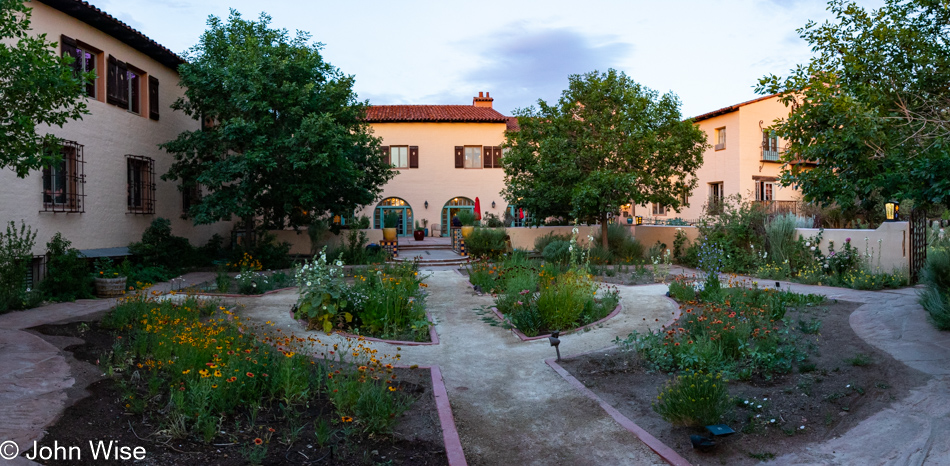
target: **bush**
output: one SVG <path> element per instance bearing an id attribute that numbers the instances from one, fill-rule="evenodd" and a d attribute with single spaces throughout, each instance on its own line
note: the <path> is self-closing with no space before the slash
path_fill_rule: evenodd
<path id="1" fill-rule="evenodd" d="M 32 249 L 35 243 L 36 233 L 21 220 L 21 225 L 18 231 L 13 221 L 9 222 L 5 234 L 0 231 L 0 313 L 8 310 L 25 308 L 25 297 L 30 301 L 35 301 L 31 294 L 29 298 L 24 285 L 32 257 Z"/>
<path id="2" fill-rule="evenodd" d="M 637 261 L 643 257 L 643 245 L 636 239 L 631 236 L 629 227 L 618 224 L 608 224 L 607 229 L 608 245 L 609 255 L 611 263 L 619 262 L 632 263 Z M 593 248 L 591 252 L 593 254 Z"/>
<path id="3" fill-rule="evenodd" d="M 160 217 L 155 219 L 143 233 L 141 241 L 129 244 L 129 252 L 143 265 L 149 267 L 162 267 L 175 273 L 179 272 L 182 268 L 192 265 L 188 260 L 194 256 L 194 250 L 186 238 L 172 235 L 170 220 Z"/>
<path id="4" fill-rule="evenodd" d="M 539 237 L 535 239 L 534 250 L 539 253 L 543 253 L 544 249 L 551 243 L 555 241 L 563 241 L 568 242 L 571 240 L 571 236 L 566 234 L 556 234 L 552 232 L 545 235 Z"/>
<path id="5" fill-rule="evenodd" d="M 87 263 L 77 250 L 71 247 L 71 242 L 64 238 L 58 231 L 47 244 L 47 276 L 41 284 L 41 289 L 50 299 L 58 301 L 73 301 L 77 299 L 92 297 L 92 280 Z"/>
<path id="6" fill-rule="evenodd" d="M 570 240 L 565 240 L 557 239 L 547 244 L 542 251 L 542 256 L 546 262 L 563 265 L 569 263 L 571 257 L 570 244 Z"/>
<path id="7" fill-rule="evenodd" d="M 763 251 L 765 246 L 765 227 L 768 214 L 763 208 L 736 195 L 728 197 L 722 204 L 715 205 L 721 212 L 716 215 L 706 212 L 697 226 L 701 237 L 705 237 L 704 242 L 711 242 L 723 251 L 723 271 L 730 273 L 752 273 L 761 265 L 761 260 L 755 251 Z"/>
<path id="8" fill-rule="evenodd" d="M 386 251 L 381 248 L 367 248 L 368 239 L 363 227 L 362 229 L 357 227 L 346 231 L 339 247 L 335 248 L 326 254 L 332 260 L 339 260 L 348 265 L 363 265 L 376 264 L 385 262 L 387 255 Z M 368 227 L 368 218 L 362 217 L 357 221 L 361 224 L 365 221 Z"/>
<path id="9" fill-rule="evenodd" d="M 653 403 L 653 409 L 667 421 L 674 425 L 681 426 L 692 426 L 696 427 L 720 423 L 724 415 L 728 412 L 730 405 L 730 399 L 726 384 L 728 380 L 724 379 L 720 373 L 715 375 L 701 371 L 697 371 L 678 376 L 666 384 L 657 397 L 657 402 Z"/>
<path id="10" fill-rule="evenodd" d="M 479 257 L 498 258 L 507 252 L 507 234 L 505 229 L 501 228 L 476 228 L 472 233 L 465 241 L 468 254 L 473 257 Z"/>
<path id="11" fill-rule="evenodd" d="M 247 254 L 251 255 L 260 262 L 263 269 L 282 269 L 291 267 L 291 260 L 289 252 L 292 245 L 288 242 L 277 243 L 275 235 L 268 233 L 263 233 L 253 247 L 247 248 L 240 245 L 235 246 L 231 252 L 229 262 L 234 263 L 238 263 Z"/>
<path id="12" fill-rule="evenodd" d="M 771 259 L 774 263 L 781 264 L 787 263 L 792 257 L 793 253 L 793 248 L 796 240 L 795 235 L 796 222 L 797 216 L 791 212 L 783 215 L 778 215 L 766 224 L 765 228 L 768 248 L 768 252 L 771 254 Z"/>
<path id="13" fill-rule="evenodd" d="M 474 211 L 469 210 L 460 210 L 456 215 L 462 226 L 474 226 L 476 221 L 476 217 Z"/>
<path id="14" fill-rule="evenodd" d="M 920 273 L 920 282 L 926 287 L 919 292 L 919 303 L 927 310 L 934 325 L 941 330 L 950 330 L 950 247 L 933 247 L 928 252 L 928 257 Z"/>

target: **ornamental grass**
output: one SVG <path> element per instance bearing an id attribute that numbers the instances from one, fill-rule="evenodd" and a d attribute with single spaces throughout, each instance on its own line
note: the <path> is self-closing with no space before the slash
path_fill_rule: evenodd
<path id="1" fill-rule="evenodd" d="M 714 374 L 702 371 L 695 371 L 680 375 L 667 382 L 663 389 L 661 389 L 652 407 L 665 420 L 676 426 L 696 427 L 720 423 L 723 417 L 730 409 L 730 398 L 727 387 L 728 380 L 723 378 L 721 373 Z"/>

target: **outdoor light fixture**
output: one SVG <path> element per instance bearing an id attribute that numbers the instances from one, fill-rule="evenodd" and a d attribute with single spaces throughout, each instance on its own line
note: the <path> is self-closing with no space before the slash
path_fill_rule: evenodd
<path id="1" fill-rule="evenodd" d="M 559 339 L 559 331 L 554 331 L 548 338 L 551 346 L 555 347 L 557 356 L 557 361 L 561 360 L 559 349 L 560 340 Z"/>
<path id="2" fill-rule="evenodd" d="M 492 209 L 495 209 L 496 205 L 495 201 L 491 201 L 493 202 L 491 203 Z"/>
<path id="3" fill-rule="evenodd" d="M 885 209 L 886 221 L 890 222 L 899 220 L 899 204 L 895 201 L 892 200 L 885 203 Z"/>
<path id="4" fill-rule="evenodd" d="M 635 224 L 638 225 L 642 225 L 643 217 L 641 216 L 635 216 Z"/>
<path id="5" fill-rule="evenodd" d="M 428 201 L 426 200 L 424 203 L 424 207 L 427 209 L 429 205 Z"/>

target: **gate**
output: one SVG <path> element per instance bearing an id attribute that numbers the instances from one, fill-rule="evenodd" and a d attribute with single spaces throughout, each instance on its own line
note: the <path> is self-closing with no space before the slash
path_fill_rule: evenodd
<path id="1" fill-rule="evenodd" d="M 910 246 L 909 271 L 911 283 L 917 283 L 919 272 L 926 260 L 927 252 L 927 221 L 924 209 L 914 209 L 910 215 L 909 226 Z"/>

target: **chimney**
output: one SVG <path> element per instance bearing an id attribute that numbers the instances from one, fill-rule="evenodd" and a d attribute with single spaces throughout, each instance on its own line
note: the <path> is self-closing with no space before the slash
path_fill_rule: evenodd
<path id="1" fill-rule="evenodd" d="M 477 107 L 481 107 L 492 108 L 492 103 L 493 99 L 490 96 L 490 92 L 479 92 L 478 96 L 473 98 L 473 106 Z"/>

